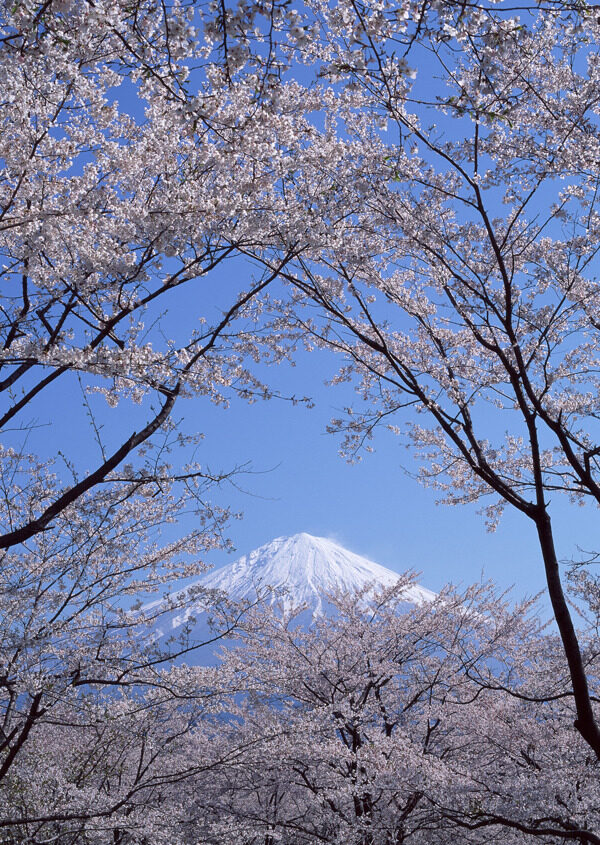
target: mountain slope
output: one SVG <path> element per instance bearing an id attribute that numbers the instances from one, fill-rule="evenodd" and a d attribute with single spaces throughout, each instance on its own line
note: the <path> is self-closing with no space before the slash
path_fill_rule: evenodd
<path id="1" fill-rule="evenodd" d="M 381 586 L 393 586 L 398 580 L 397 573 L 345 549 L 331 540 L 315 537 L 306 533 L 302 533 L 289 537 L 280 537 L 242 557 L 233 563 L 208 574 L 201 580 L 204 586 L 221 590 L 236 600 L 254 600 L 257 589 L 268 587 L 273 589 L 271 601 L 282 600 L 284 605 L 306 604 L 317 614 L 321 612 L 324 594 L 336 591 L 355 591 L 372 583 Z M 435 593 L 416 585 L 406 591 L 407 602 L 418 603 L 432 599 Z"/>
<path id="2" fill-rule="evenodd" d="M 289 537 L 280 537 L 229 564 L 209 573 L 190 586 L 222 591 L 235 601 L 255 601 L 258 592 L 267 596 L 267 600 L 287 607 L 305 604 L 313 617 L 323 614 L 326 594 L 338 591 L 353 591 L 362 589 L 369 585 L 387 587 L 397 583 L 398 574 L 378 564 L 345 549 L 331 540 L 315 537 L 305 532 Z M 196 605 L 183 611 L 175 611 L 164 615 L 155 630 L 155 636 L 160 637 L 174 633 L 186 625 L 192 625 L 191 638 L 205 636 L 205 608 L 201 600 Z M 408 604 L 418 604 L 434 599 L 435 593 L 419 585 L 414 585 L 406 589 L 404 596 Z M 155 602 L 146 609 L 159 603 Z"/>

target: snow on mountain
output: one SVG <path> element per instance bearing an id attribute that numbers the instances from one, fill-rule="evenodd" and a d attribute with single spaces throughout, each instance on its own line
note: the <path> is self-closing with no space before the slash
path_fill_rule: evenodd
<path id="1" fill-rule="evenodd" d="M 315 537 L 305 532 L 289 537 L 280 537 L 229 564 L 207 574 L 192 585 L 222 591 L 235 601 L 255 601 L 258 592 L 267 595 L 267 600 L 280 603 L 285 607 L 306 604 L 313 617 L 323 613 L 326 594 L 341 591 L 351 592 L 370 585 L 388 587 L 397 583 L 398 574 L 376 563 L 345 549 L 331 540 Z M 205 612 L 200 601 L 195 607 L 165 615 L 155 632 L 160 637 L 174 631 Z M 416 604 L 432 600 L 436 594 L 418 584 L 407 588 L 404 595 L 407 603 Z"/>
<path id="2" fill-rule="evenodd" d="M 283 603 L 289 605 L 307 604 L 317 614 L 322 612 L 323 595 L 339 590 L 351 592 L 362 588 L 371 583 L 383 586 L 392 586 L 398 581 L 398 574 L 380 565 L 347 550 L 330 540 L 301 533 L 290 537 L 280 537 L 240 558 L 236 561 L 209 574 L 202 579 L 203 586 L 222 590 L 235 600 L 254 599 L 259 588 L 272 588 L 271 601 L 283 599 Z M 432 599 L 436 594 L 420 586 L 414 586 L 406 591 L 407 602 L 416 603 Z"/>

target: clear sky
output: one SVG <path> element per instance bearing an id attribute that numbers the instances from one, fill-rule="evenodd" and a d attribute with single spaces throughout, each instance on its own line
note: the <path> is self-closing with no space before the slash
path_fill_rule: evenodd
<path id="1" fill-rule="evenodd" d="M 234 396 L 228 409 L 212 405 L 205 399 L 183 400 L 177 404 L 174 416 L 184 432 L 205 434 L 195 458 L 214 472 L 246 464 L 246 471 L 213 495 L 214 501 L 243 513 L 243 519 L 231 521 L 228 532 L 236 550 L 234 554 L 214 553 L 208 560 L 219 566 L 279 536 L 303 532 L 333 539 L 350 550 L 397 571 L 418 570 L 422 585 L 436 590 L 449 581 L 465 585 L 490 577 L 502 588 L 514 586 L 515 599 L 544 589 L 543 571 L 533 526 L 520 514 L 507 511 L 495 533 L 488 533 L 476 506 L 449 507 L 436 505 L 437 492 L 423 487 L 405 470 L 416 468 L 402 440 L 382 427 L 373 440 L 374 451 L 352 466 L 339 456 L 340 437 L 326 433 L 326 425 L 352 398 L 351 386 L 332 387 L 325 384 L 342 362 L 329 353 L 301 353 L 294 368 L 288 364 L 266 367 L 260 373 L 272 388 L 288 395 L 310 395 L 316 405 L 311 409 L 277 399 L 250 404 Z M 31 422 L 39 426 L 30 433 L 27 446 L 44 454 L 63 452 L 88 470 L 96 466 L 100 451 L 93 444 L 77 379 L 72 375 L 58 384 L 51 401 L 41 400 L 32 410 Z M 553 510 L 559 557 L 564 560 L 578 555 L 577 545 L 588 551 L 597 548 L 597 511 L 557 502 Z M 226 290 L 233 274 L 236 286 L 245 282 L 239 275 L 252 270 L 236 262 L 221 270 L 221 278 L 211 281 L 201 302 L 187 295 L 172 298 L 161 325 L 165 332 L 187 331 L 203 312 L 213 316 L 219 306 L 211 299 L 215 286 Z M 139 425 L 146 412 L 125 402 L 112 411 L 100 396 L 89 399 L 96 409 L 108 440 L 117 438 L 124 424 Z M 15 443 L 23 440 L 16 431 Z"/>
<path id="2" fill-rule="evenodd" d="M 502 589 L 513 586 L 515 598 L 535 594 L 546 586 L 534 527 L 523 515 L 507 510 L 495 534 L 488 532 L 477 505 L 456 507 L 437 506 L 438 492 L 423 488 L 405 469 L 416 469 L 404 443 L 382 427 L 373 442 L 374 454 L 366 454 L 358 465 L 349 465 L 338 453 L 341 438 L 324 433 L 328 422 L 346 404 L 348 388 L 331 388 L 323 384 L 337 369 L 332 356 L 303 354 L 296 367 L 278 366 L 266 379 L 284 392 L 311 395 L 316 403 L 312 410 L 275 400 L 250 406 L 234 399 L 229 409 L 207 408 L 202 403 L 190 403 L 185 409 L 185 424 L 206 433 L 205 449 L 209 461 L 219 468 L 250 461 L 256 474 L 239 477 L 248 494 L 224 490 L 232 505 L 245 513 L 242 521 L 232 523 L 230 534 L 240 556 L 275 537 L 303 531 L 335 540 L 346 547 L 398 572 L 410 568 L 420 571 L 422 584 L 436 590 L 449 581 L 465 585 L 483 578 L 493 578 Z M 567 561 L 599 547 L 597 540 L 598 510 L 556 500 L 551 508 L 559 559 Z M 220 565 L 231 558 L 215 554 L 214 561 Z M 492 422 L 495 429 L 503 423 L 496 418 Z"/>
<path id="3" fill-rule="evenodd" d="M 220 496 L 245 514 L 243 520 L 232 522 L 230 534 L 239 556 L 276 537 L 303 531 L 335 540 L 349 549 L 397 571 L 413 568 L 420 571 L 423 585 L 437 590 L 448 581 L 465 585 L 483 578 L 493 578 L 503 589 L 515 585 L 515 598 L 536 593 L 545 586 L 534 528 L 524 516 L 507 511 L 496 533 L 488 533 L 476 506 L 450 507 L 436 504 L 437 492 L 424 488 L 405 471 L 411 464 L 411 454 L 400 439 L 381 427 L 373 442 L 375 453 L 365 455 L 359 464 L 350 465 L 338 453 L 340 438 L 324 431 L 331 417 L 336 415 L 349 397 L 349 387 L 331 387 L 324 384 L 338 363 L 332 355 L 302 353 L 295 368 L 285 365 L 272 367 L 266 378 L 281 390 L 298 395 L 310 394 L 316 402 L 312 410 L 279 400 L 261 401 L 251 405 L 235 398 L 228 409 L 207 406 L 203 401 L 192 401 L 181 407 L 186 430 L 195 427 L 206 435 L 201 450 L 213 469 L 249 462 L 255 474 L 241 475 L 238 480 L 247 493 L 225 488 Z M 577 545 L 593 549 L 597 515 L 592 510 L 564 504 L 553 509 L 560 558 L 577 556 Z M 226 563 L 231 557 L 214 555 L 216 564 Z"/>
<path id="4" fill-rule="evenodd" d="M 214 471 L 248 463 L 252 472 L 235 479 L 246 492 L 227 485 L 214 499 L 243 513 L 243 519 L 231 522 L 229 534 L 239 556 L 279 536 L 305 532 L 334 539 L 347 548 L 395 570 L 417 569 L 423 585 L 438 590 L 447 580 L 466 585 L 482 578 L 493 578 L 503 589 L 515 584 L 515 597 L 535 593 L 545 586 L 534 529 L 521 514 L 507 512 L 495 534 L 488 533 L 476 506 L 450 507 L 436 505 L 437 492 L 422 488 L 405 470 L 415 469 L 404 443 L 382 428 L 373 442 L 376 451 L 351 466 L 338 453 L 340 438 L 324 433 L 328 422 L 348 400 L 348 386 L 333 389 L 323 383 L 335 373 L 336 363 L 330 355 L 302 353 L 295 368 L 283 364 L 264 371 L 266 381 L 284 394 L 309 395 L 316 401 L 313 410 L 276 399 L 251 405 L 234 397 L 228 409 L 211 406 L 205 399 L 179 402 L 175 414 L 186 432 L 202 432 L 205 437 L 196 457 Z M 93 467 L 98 456 L 89 452 L 89 440 L 81 436 L 82 397 L 73 377 L 55 392 L 51 407 L 40 404 L 33 420 L 43 426 L 30 438 L 51 451 L 62 449 L 69 455 L 78 450 L 87 465 Z M 220 291 L 245 286 L 244 273 L 251 274 L 251 268 L 238 262 L 227 265 L 197 305 L 187 296 L 172 298 L 162 328 L 184 331 L 204 312 L 217 313 Z M 577 546 L 594 550 L 598 512 L 563 503 L 553 509 L 559 556 L 567 559 L 578 554 Z M 130 414 L 133 421 L 138 410 L 123 405 L 115 412 L 102 411 L 109 432 L 111 415 Z M 225 554 L 215 554 L 211 559 L 217 566 L 233 559 Z M 62 422 L 52 430 L 45 425 L 58 413 Z M 134 109 L 131 97 L 120 91 L 120 98 Z"/>

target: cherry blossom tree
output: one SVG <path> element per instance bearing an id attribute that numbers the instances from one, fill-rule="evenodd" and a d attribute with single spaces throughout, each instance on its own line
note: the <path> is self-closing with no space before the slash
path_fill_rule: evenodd
<path id="1" fill-rule="evenodd" d="M 223 7 L 144 0 L 25 1 L 0 4 L 2 111 L 0 198 L 2 393 L 0 628 L 0 826 L 13 841 L 184 841 L 197 823 L 207 835 L 292 841 L 445 841 L 458 830 L 474 842 L 539 836 L 551 841 L 597 842 L 595 776 L 600 738 L 595 712 L 595 647 L 574 629 L 554 549 L 551 496 L 597 502 L 597 252 L 598 68 L 594 47 L 600 25 L 593 10 L 550 4 L 516 15 L 494 4 L 307 2 L 298 10 L 274 2 Z M 363 404 L 337 423 L 354 453 L 378 424 L 408 410 L 408 434 L 422 458 L 422 480 L 440 487 L 451 504 L 496 495 L 487 512 L 492 523 L 509 503 L 535 524 L 566 664 L 553 641 L 542 640 L 530 662 L 514 657 L 535 632 L 516 615 L 498 640 L 483 624 L 476 660 L 470 646 L 486 613 L 510 616 L 492 602 L 467 616 L 453 597 L 403 618 L 380 608 L 386 626 L 368 628 L 359 603 L 338 599 L 348 650 L 337 621 L 319 629 L 324 642 L 265 621 L 279 655 L 255 634 L 256 678 L 240 653 L 217 680 L 204 670 L 165 669 L 165 661 L 188 653 L 195 643 L 152 641 L 143 630 L 161 604 L 140 611 L 133 597 L 200 570 L 205 552 L 222 543 L 227 512 L 207 503 L 208 488 L 224 477 L 200 461 L 177 462 L 186 438 L 172 418 L 177 400 L 192 396 L 215 402 L 270 393 L 252 372 L 254 361 L 279 361 L 299 334 L 347 356 L 339 380 L 359 377 Z M 218 596 L 207 596 L 216 617 L 215 637 L 237 625 L 240 611 Z M 250 255 L 263 268 L 238 283 L 220 273 L 238 255 Z M 84 403 L 89 444 L 59 431 Z M 269 290 L 276 279 L 289 281 L 291 295 L 268 321 Z M 222 696 L 242 691 L 247 699 L 230 705 L 231 722 L 217 729 Z M 172 527 L 181 514 L 195 509 L 199 526 L 183 538 Z M 189 790 L 204 783 L 211 801 L 198 808 Z M 53 428 L 41 435 L 36 423 L 51 407 Z M 505 675 L 493 666 L 505 649 L 511 656 Z M 185 317 L 174 322 L 171 308 L 185 298 Z M 594 584 L 582 577 L 578 587 L 589 597 Z"/>
<path id="2" fill-rule="evenodd" d="M 157 614 L 201 598 L 183 591 L 168 602 L 139 609 L 140 594 L 166 589 L 167 582 L 203 571 L 206 552 L 223 545 L 228 510 L 209 503 L 210 490 L 235 470 L 216 473 L 184 451 L 197 448 L 195 431 L 186 434 L 172 417 L 177 399 L 191 396 L 223 404 L 231 394 L 268 396 L 268 389 L 251 374 L 256 359 L 278 360 L 286 352 L 277 337 L 263 338 L 251 304 L 277 273 L 234 273 L 239 283 L 218 274 L 240 244 L 261 251 L 279 227 L 281 199 L 277 185 L 302 137 L 302 111 L 278 115 L 266 106 L 278 65 L 268 51 L 261 56 L 211 36 L 212 11 L 199 19 L 186 3 L 48 1 L 0 4 L 1 147 L 0 158 L 0 271 L 4 292 L 0 314 L 1 467 L 0 494 L 0 837 L 5 841 L 103 841 L 101 831 L 114 843 L 149 834 L 161 808 L 162 788 L 204 765 L 183 753 L 187 736 L 210 709 L 202 674 L 167 667 L 199 645 L 185 638 L 160 642 L 147 635 Z M 240 611 L 220 596 L 206 594 L 217 638 L 237 624 Z M 177 520 L 192 513 L 196 522 L 188 535 L 176 529 Z M 284 148 L 275 141 L 287 133 L 291 142 Z M 262 8 L 264 21 L 277 11 Z M 225 21 L 233 35 L 236 17 Z"/>
<path id="3" fill-rule="evenodd" d="M 545 633 L 529 601 L 515 608 L 486 584 L 461 593 L 449 587 L 434 600 L 412 608 L 402 601 L 402 590 L 411 580 L 407 575 L 396 588 L 377 595 L 332 596 L 331 612 L 308 629 L 295 625 L 295 611 L 283 616 L 268 610 L 258 626 L 243 636 L 243 646 L 226 650 L 222 670 L 236 699 L 229 706 L 230 718 L 219 739 L 222 761 L 196 787 L 197 837 L 202 841 L 236 843 L 351 843 L 355 845 L 396 845 L 400 843 L 497 842 L 598 843 L 598 762 L 580 735 L 573 742 L 572 725 L 575 709 L 559 638 Z M 596 677 L 597 657 L 593 638 L 582 632 L 587 669 Z"/>
<path id="4" fill-rule="evenodd" d="M 132 22 L 130 4 L 46 4 L 29 20 L 29 5 L 18 3 L 4 21 L 3 77 L 6 81 L 3 114 L 2 237 L 3 279 L 14 293 L 5 298 L 2 390 L 8 399 L 0 422 L 19 428 L 26 410 L 51 392 L 61 378 L 75 374 L 84 379 L 83 391 L 103 394 L 111 406 L 128 399 L 149 409 L 134 430 L 114 425 L 116 443 L 104 443 L 105 431 L 95 428 L 101 460 L 86 472 L 69 467 L 78 477 L 41 511 L 4 531 L 1 548 L 9 548 L 43 531 L 60 511 L 103 480 L 168 421 L 177 396 L 188 394 L 223 402 L 228 386 L 242 394 L 263 389 L 244 365 L 249 356 L 261 354 L 243 324 L 230 328 L 254 296 L 271 281 L 272 273 L 224 294 L 217 320 L 205 317 L 216 302 L 205 294 L 206 277 L 230 256 L 236 244 L 263 246 L 274 224 L 277 157 L 263 154 L 286 124 L 260 107 L 255 89 L 257 77 L 232 79 L 196 38 L 184 8 L 173 7 L 173 21 L 151 4 L 140 4 Z M 162 334 L 154 324 L 184 286 L 194 299 L 196 324 L 180 333 L 172 325 Z M 204 57 L 193 97 L 181 86 Z M 134 63 L 138 41 L 152 44 L 151 57 Z M 138 40 L 124 48 L 122 30 Z"/>
<path id="5" fill-rule="evenodd" d="M 453 504 L 484 500 L 484 511 L 492 529 L 506 505 L 522 513 L 535 526 L 549 594 L 567 660 L 577 708 L 575 727 L 600 757 L 600 733 L 577 636 L 561 580 L 552 521 L 552 502 L 565 496 L 576 504 L 598 505 L 598 290 L 596 266 L 598 243 L 598 99 L 600 83 L 596 53 L 599 20 L 591 11 L 547 7 L 515 13 L 500 6 L 436 4 L 418 9 L 388 3 L 310 4 L 292 39 L 297 56 L 318 65 L 323 94 L 324 128 L 290 180 L 288 191 L 296 216 L 301 202 L 312 226 L 301 257 L 281 271 L 298 291 L 287 317 L 305 332 L 308 343 L 334 348 L 346 358 L 337 381 L 357 380 L 359 400 L 332 428 L 344 432 L 346 452 L 356 456 L 381 422 L 411 442 L 421 463 L 420 480 L 442 491 L 442 501 Z"/>

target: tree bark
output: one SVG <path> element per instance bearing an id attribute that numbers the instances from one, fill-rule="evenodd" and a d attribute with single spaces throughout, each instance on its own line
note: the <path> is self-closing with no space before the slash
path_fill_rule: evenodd
<path id="1" fill-rule="evenodd" d="M 577 636 L 562 586 L 558 562 L 555 550 L 551 520 L 547 512 L 543 511 L 541 516 L 537 516 L 535 521 L 544 562 L 547 584 L 552 606 L 567 660 L 572 684 L 577 713 L 574 726 L 600 759 L 600 731 L 593 711 L 585 669 Z"/>

